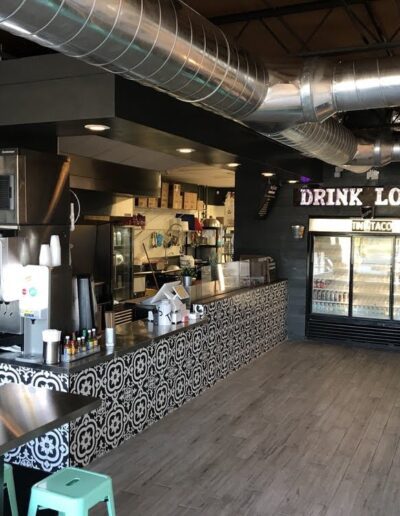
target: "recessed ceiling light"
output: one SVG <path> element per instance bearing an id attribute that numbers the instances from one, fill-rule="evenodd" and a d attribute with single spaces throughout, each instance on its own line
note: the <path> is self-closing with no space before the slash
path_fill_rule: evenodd
<path id="1" fill-rule="evenodd" d="M 95 132 L 100 132 L 105 131 L 110 129 L 110 127 L 106 125 L 102 124 L 86 124 L 84 127 L 89 130 Z"/>
<path id="2" fill-rule="evenodd" d="M 291 179 L 293 180 L 288 180 L 288 183 L 293 184 L 298 183 L 298 180 Z"/>
<path id="3" fill-rule="evenodd" d="M 241 164 L 234 162 L 230 162 L 232 163 L 229 163 L 228 162 L 227 167 L 231 168 L 235 168 L 239 166 Z"/>
<path id="4" fill-rule="evenodd" d="M 275 173 L 271 172 L 262 172 L 262 174 L 261 175 L 265 177 L 271 177 L 275 175 Z"/>
<path id="5" fill-rule="evenodd" d="M 177 152 L 184 154 L 190 154 L 196 151 L 194 150 L 196 149 L 188 148 L 176 148 Z"/>

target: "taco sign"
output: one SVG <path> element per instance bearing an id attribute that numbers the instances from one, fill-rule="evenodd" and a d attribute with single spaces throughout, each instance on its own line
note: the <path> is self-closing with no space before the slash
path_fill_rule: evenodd
<path id="1" fill-rule="evenodd" d="M 301 188 L 294 190 L 294 196 L 293 200 L 295 206 L 346 206 L 350 207 L 359 206 L 400 206 L 400 187 L 351 187 L 333 188 L 328 187 L 326 188 Z"/>

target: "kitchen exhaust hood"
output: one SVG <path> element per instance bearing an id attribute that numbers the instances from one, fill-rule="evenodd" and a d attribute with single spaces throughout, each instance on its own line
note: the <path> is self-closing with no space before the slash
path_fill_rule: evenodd
<path id="1" fill-rule="evenodd" d="M 70 187 L 74 189 L 88 190 L 100 192 L 104 192 L 108 194 L 118 194 L 134 196 L 159 197 L 161 186 L 161 173 L 157 171 L 144 169 L 108 162 L 80 157 L 81 156 L 70 156 L 71 160 L 70 167 Z"/>

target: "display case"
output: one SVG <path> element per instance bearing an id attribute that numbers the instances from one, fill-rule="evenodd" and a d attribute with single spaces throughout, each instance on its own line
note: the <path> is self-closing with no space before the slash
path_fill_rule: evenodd
<path id="1" fill-rule="evenodd" d="M 381 227 L 391 228 L 380 233 L 371 229 L 374 225 L 360 224 L 350 219 L 310 219 L 309 234 L 309 275 L 306 314 L 306 333 L 307 337 L 323 339 L 330 338 L 342 341 L 348 340 L 377 345 L 389 344 L 400 347 L 400 220 L 395 219 Z M 358 227 L 367 228 L 357 232 Z"/>
<path id="2" fill-rule="evenodd" d="M 114 301 L 120 302 L 132 298 L 132 244 L 132 228 L 130 227 L 113 224 L 112 227 L 112 241 L 113 245 L 112 254 L 113 260 L 112 285 L 113 297 Z"/>
<path id="3" fill-rule="evenodd" d="M 226 227 L 225 230 L 223 238 L 223 247 L 222 258 L 225 263 L 233 261 L 234 251 L 234 233 L 233 229 L 229 230 Z"/>
<path id="4" fill-rule="evenodd" d="M 399 321 L 400 319 L 400 238 L 396 238 L 395 248 L 394 263 L 394 271 L 393 292 L 393 319 Z"/>
<path id="5" fill-rule="evenodd" d="M 312 262 L 313 266 L 312 309 L 313 313 L 344 315 L 349 315 L 349 280 L 350 274 L 351 240 L 349 237 L 322 236 L 315 237 Z"/>
<path id="6" fill-rule="evenodd" d="M 390 288 L 392 267 L 393 237 L 385 237 L 361 236 L 353 238 L 353 282 L 352 313 L 353 317 L 362 317 L 378 319 L 390 319 Z"/>

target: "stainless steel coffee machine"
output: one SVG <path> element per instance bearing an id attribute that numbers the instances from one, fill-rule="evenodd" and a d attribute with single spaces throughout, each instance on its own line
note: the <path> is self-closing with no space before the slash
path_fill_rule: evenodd
<path id="1" fill-rule="evenodd" d="M 42 344 L 42 329 L 53 328 L 68 331 L 71 326 L 71 291 L 72 277 L 69 262 L 69 172 L 68 161 L 56 155 L 48 154 L 22 149 L 0 149 L 0 346 L 16 344 L 20 344 L 23 336 L 24 360 L 32 355 L 41 356 Z M 54 268 L 38 267 L 40 246 L 49 242 L 51 235 L 59 235 L 61 250 L 61 266 Z"/>
<path id="2" fill-rule="evenodd" d="M 5 339 L 5 335 L 23 335 L 23 323 L 19 309 L 19 279 L 22 271 L 21 258 L 21 248 L 22 240 L 17 237 L 10 237 L 8 238 L 0 238 L 0 328 L 3 335 L 3 342 Z M 8 337 L 9 344 L 21 344 L 21 339 L 13 339 Z"/>

